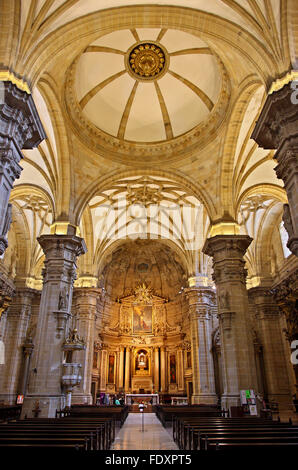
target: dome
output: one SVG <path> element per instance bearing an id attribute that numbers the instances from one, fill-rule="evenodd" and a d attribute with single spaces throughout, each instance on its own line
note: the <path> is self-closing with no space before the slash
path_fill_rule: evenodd
<path id="1" fill-rule="evenodd" d="M 208 45 L 199 38 L 180 31 L 147 29 L 117 31 L 106 35 L 89 45 L 78 59 L 75 83 L 77 99 L 82 112 L 96 127 L 113 136 L 124 140 L 140 142 L 155 142 L 169 140 L 187 132 L 208 118 L 218 99 L 221 86 L 220 72 L 217 61 Z"/>

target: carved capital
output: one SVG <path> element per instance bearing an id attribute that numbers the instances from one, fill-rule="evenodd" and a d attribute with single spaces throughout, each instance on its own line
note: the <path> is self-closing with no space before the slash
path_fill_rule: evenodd
<path id="1" fill-rule="evenodd" d="M 208 239 L 207 239 L 203 248 L 203 252 L 208 255 L 213 257 L 213 266 L 214 270 L 213 275 L 213 279 L 217 285 L 223 282 L 227 282 L 238 281 L 245 285 L 247 273 L 243 257 L 252 240 L 251 237 L 244 235 L 217 235 Z"/>
<path id="2" fill-rule="evenodd" d="M 0 105 L 0 134 L 12 140 L 19 150 L 24 149 L 31 149 L 38 146 L 46 136 L 35 106 L 32 95 L 22 91 L 9 81 L 5 82 L 1 82 L 1 90 L 3 94 L 3 101 Z"/>
<path id="3" fill-rule="evenodd" d="M 293 89 L 290 82 L 278 91 L 274 92 L 268 96 L 258 119 L 251 138 L 256 141 L 259 146 L 265 149 L 278 149 L 283 145 L 285 141 L 298 135 L 298 108 L 293 99 Z"/>
<path id="4" fill-rule="evenodd" d="M 277 177 L 283 180 L 287 187 L 294 175 L 298 175 L 298 144 L 297 147 L 289 149 L 284 149 L 279 151 L 275 156 L 279 164 L 274 168 L 276 172 Z"/>
<path id="5" fill-rule="evenodd" d="M 42 235 L 38 240 L 45 254 L 46 259 L 45 262 L 45 267 L 43 270 L 43 274 L 44 282 L 53 281 L 61 281 L 72 285 L 76 277 L 76 261 L 77 257 L 87 252 L 85 243 L 83 239 L 74 235 Z"/>

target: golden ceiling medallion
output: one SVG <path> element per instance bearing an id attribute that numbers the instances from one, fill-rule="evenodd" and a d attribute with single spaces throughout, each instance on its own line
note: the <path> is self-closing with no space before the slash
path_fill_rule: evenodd
<path id="1" fill-rule="evenodd" d="M 126 53 L 126 67 L 132 77 L 142 81 L 154 80 L 161 77 L 166 71 L 168 63 L 168 54 L 160 44 L 152 41 L 143 41 L 132 46 Z"/>

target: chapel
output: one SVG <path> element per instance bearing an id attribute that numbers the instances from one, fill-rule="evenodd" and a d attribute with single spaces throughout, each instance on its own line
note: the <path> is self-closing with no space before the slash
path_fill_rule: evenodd
<path id="1" fill-rule="evenodd" d="M 298 392 L 298 0 L 113 0 L 0 0 L 0 408 L 21 404 L 21 418 L 53 418 L 64 409 L 76 405 L 107 405 L 118 397 L 132 408 L 142 395 L 148 405 L 208 405 L 232 412 L 242 407 L 242 391 L 253 391 L 258 409 L 262 406 L 290 415 L 294 413 Z"/>

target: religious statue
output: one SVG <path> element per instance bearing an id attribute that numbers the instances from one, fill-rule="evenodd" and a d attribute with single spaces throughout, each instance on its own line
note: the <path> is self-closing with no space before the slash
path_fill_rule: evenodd
<path id="1" fill-rule="evenodd" d="M 148 358 L 146 353 L 144 352 L 146 351 L 141 350 L 138 354 L 136 363 L 137 369 L 138 369 L 142 370 L 147 369 L 148 365 Z"/>
<path id="2" fill-rule="evenodd" d="M 284 226 L 286 230 L 288 233 L 289 238 L 291 238 L 293 236 L 294 232 L 292 220 L 289 206 L 288 204 L 284 204 L 283 209 L 284 207 L 283 218 Z"/>
<path id="3" fill-rule="evenodd" d="M 60 290 L 58 305 L 58 310 L 67 310 L 68 305 L 69 295 L 67 292 L 67 290 L 65 286 L 64 288 L 61 292 Z"/>
<path id="4" fill-rule="evenodd" d="M 12 220 L 12 204 L 9 203 L 7 207 L 7 210 L 5 215 L 5 219 L 3 227 L 2 236 L 6 237 L 7 233 L 8 233 Z"/>

